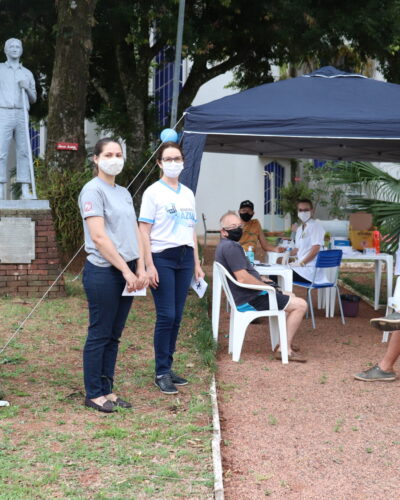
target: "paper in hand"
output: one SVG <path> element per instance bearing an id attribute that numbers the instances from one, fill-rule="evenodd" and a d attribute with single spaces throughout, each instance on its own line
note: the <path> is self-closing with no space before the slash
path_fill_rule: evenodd
<path id="1" fill-rule="evenodd" d="M 122 293 L 122 296 L 146 296 L 146 288 L 130 292 L 128 292 L 127 285 L 127 283 Z"/>
<path id="2" fill-rule="evenodd" d="M 191 282 L 191 286 L 200 298 L 202 298 L 204 295 L 208 286 L 207 282 L 202 278 L 201 278 L 197 281 L 196 282 L 194 275 Z"/>

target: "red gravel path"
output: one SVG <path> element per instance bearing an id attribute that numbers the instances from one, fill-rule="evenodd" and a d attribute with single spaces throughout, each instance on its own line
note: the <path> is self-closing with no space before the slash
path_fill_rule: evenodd
<path id="1" fill-rule="evenodd" d="M 353 380 L 352 374 L 379 360 L 385 349 L 380 333 L 369 326 L 369 319 L 377 314 L 367 305 L 361 302 L 359 318 L 348 318 L 344 327 L 339 318 L 325 319 L 320 311 L 316 315 L 317 328 L 313 331 L 309 320 L 305 320 L 295 339 L 308 358 L 307 364 L 290 363 L 287 367 L 272 358 L 267 322 L 249 326 L 245 339 L 240 363 L 233 363 L 227 352 L 227 315 L 224 311 L 221 316 L 217 379 L 223 443 L 222 448 L 226 500 L 256 500 L 268 497 L 302 500 L 360 500 L 377 499 L 394 500 L 400 498 L 400 380 L 390 383 L 365 383 Z"/>

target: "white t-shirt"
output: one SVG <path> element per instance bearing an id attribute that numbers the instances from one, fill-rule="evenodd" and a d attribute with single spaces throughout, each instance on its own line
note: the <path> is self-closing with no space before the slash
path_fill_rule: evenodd
<path id="1" fill-rule="evenodd" d="M 197 222 L 195 208 L 195 198 L 193 192 L 187 187 L 179 183 L 176 191 L 162 180 L 159 180 L 147 188 L 143 194 L 140 212 L 139 221 L 152 224 L 150 236 L 151 244 L 151 252 L 158 253 L 168 248 L 172 248 L 185 245 L 194 247 L 194 227 Z"/>
<path id="2" fill-rule="evenodd" d="M 295 243 L 295 247 L 298 249 L 297 258 L 300 263 L 309 253 L 312 246 L 317 245 L 322 249 L 324 242 L 325 229 L 314 219 L 310 219 L 304 226 L 300 224 L 296 232 Z M 317 256 L 315 256 L 313 260 L 309 262 L 303 267 L 299 266 L 294 266 L 293 269 L 301 276 L 309 281 L 313 281 Z M 315 283 L 322 283 L 327 281 L 324 270 L 320 269 L 317 273 Z"/>

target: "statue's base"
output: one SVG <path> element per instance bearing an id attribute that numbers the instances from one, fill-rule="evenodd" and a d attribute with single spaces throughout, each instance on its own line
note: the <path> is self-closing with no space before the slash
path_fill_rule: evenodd
<path id="1" fill-rule="evenodd" d="M 42 297 L 59 275 L 61 271 L 60 261 L 52 215 L 48 200 L 0 200 L 0 218 L 29 218 L 35 222 L 35 252 L 34 259 L 29 263 L 22 263 L 0 262 L 0 295 L 8 295 L 26 297 Z M 64 280 L 62 276 L 56 284 L 52 287 L 47 296 L 51 298 L 65 296 Z"/>
<path id="2" fill-rule="evenodd" d="M 0 210 L 50 210 L 49 200 L 0 200 Z"/>

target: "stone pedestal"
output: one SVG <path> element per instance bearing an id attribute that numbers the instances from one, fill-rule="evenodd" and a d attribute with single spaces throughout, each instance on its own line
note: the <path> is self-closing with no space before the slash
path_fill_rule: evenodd
<path id="1" fill-rule="evenodd" d="M 14 259 L 7 254 L 6 262 L 0 261 L 0 295 L 9 295 L 25 297 L 42 297 L 49 287 L 60 274 L 61 268 L 52 215 L 48 200 L 0 200 L 0 225 L 2 220 L 9 218 L 14 219 L 30 219 L 34 225 L 34 243 L 32 237 L 32 248 L 27 249 L 27 259 L 22 263 L 24 252 L 17 252 L 23 255 L 16 255 L 15 262 L 10 262 Z M 64 281 L 62 276 L 47 295 L 51 298 L 65 296 Z M 8 223 L 3 226 L 11 228 L 9 237 L 14 246 L 18 240 L 18 234 L 13 234 L 12 225 Z M 4 233 L 3 235 L 3 247 L 4 245 Z"/>

